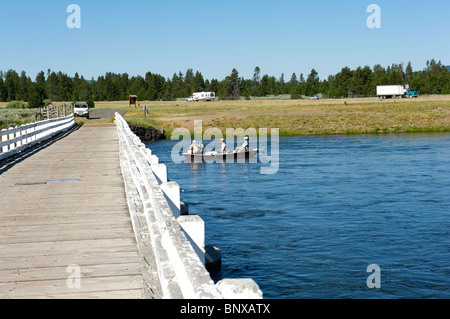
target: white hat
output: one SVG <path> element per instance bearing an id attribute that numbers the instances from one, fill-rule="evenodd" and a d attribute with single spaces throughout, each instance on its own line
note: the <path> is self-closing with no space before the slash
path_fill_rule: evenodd
<path id="1" fill-rule="evenodd" d="M 247 140 L 249 138 L 247 136 L 243 139 Z"/>
<path id="2" fill-rule="evenodd" d="M 196 141 L 194 139 L 192 143 L 196 143 Z"/>

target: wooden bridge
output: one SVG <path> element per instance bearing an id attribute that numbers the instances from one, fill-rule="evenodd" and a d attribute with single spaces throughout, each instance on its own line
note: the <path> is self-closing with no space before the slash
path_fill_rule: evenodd
<path id="1" fill-rule="evenodd" d="M 167 168 L 141 141 L 132 131 L 120 114 L 115 113 L 116 124 L 74 125 L 73 115 L 42 121 L 0 131 L 0 298 L 175 298 L 179 299 L 190 298 L 220 299 L 225 298 L 262 298 L 262 293 L 253 279 L 224 279 L 215 284 L 205 267 L 207 256 L 204 237 L 204 221 L 197 215 L 182 216 L 180 208 L 180 187 L 176 182 L 167 180 Z"/>
<path id="2" fill-rule="evenodd" d="M 139 255 L 127 205 L 123 180 L 119 164 L 119 145 L 116 126 L 108 125 L 74 127 L 63 135 L 0 163 L 0 298 L 142 298 L 142 278 L 139 266 Z"/>

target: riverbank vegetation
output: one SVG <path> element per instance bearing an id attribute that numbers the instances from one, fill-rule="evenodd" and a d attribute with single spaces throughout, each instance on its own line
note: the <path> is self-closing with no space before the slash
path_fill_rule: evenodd
<path id="1" fill-rule="evenodd" d="M 191 103 L 181 102 L 169 102 L 149 103 L 149 113 L 144 120 L 143 109 L 129 108 L 125 118 L 129 123 L 139 126 L 148 126 L 164 129 L 166 137 L 170 138 L 172 131 L 176 128 L 183 127 L 189 129 L 193 133 L 194 120 L 202 120 L 203 130 L 214 127 L 219 128 L 225 136 L 226 128 L 256 128 L 269 128 L 279 128 L 281 135 L 338 134 L 394 133 L 405 132 L 437 132 L 450 131 L 450 95 L 430 98 L 381 100 L 377 99 L 326 99 L 315 101 L 294 100 L 282 101 L 224 101 Z"/>
<path id="2" fill-rule="evenodd" d="M 30 123 L 34 121 L 37 109 L 6 109 L 0 107 L 0 129 L 7 129 L 11 127 L 20 126 L 20 125 Z"/>

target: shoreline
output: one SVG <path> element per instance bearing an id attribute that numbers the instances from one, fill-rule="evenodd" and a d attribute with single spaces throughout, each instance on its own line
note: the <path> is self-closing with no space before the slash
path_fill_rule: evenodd
<path id="1" fill-rule="evenodd" d="M 129 108 L 125 118 L 131 125 L 164 129 L 166 138 L 170 138 L 172 131 L 177 128 L 187 128 L 193 136 L 194 120 L 202 120 L 202 129 L 216 128 L 220 130 L 225 137 L 227 128 L 244 129 L 254 128 L 258 133 L 259 128 L 267 128 L 270 136 L 270 128 L 279 128 L 279 136 L 330 135 L 405 133 L 436 132 L 450 132 L 450 95 L 430 98 L 381 100 L 377 99 L 320 100 L 316 101 L 293 100 L 289 101 L 225 101 L 186 103 L 164 103 L 154 102 L 149 105 L 149 113 L 144 120 L 142 110 Z"/>
<path id="2" fill-rule="evenodd" d="M 359 131 L 357 130 L 353 130 L 346 132 L 329 132 L 325 131 L 319 132 L 302 132 L 300 133 L 280 131 L 278 136 L 282 137 L 301 136 L 333 136 L 356 135 L 374 135 L 397 134 L 403 134 L 426 133 L 450 133 L 450 127 L 428 127 L 430 128 L 407 129 L 394 130 L 384 129 L 375 130 L 371 131 L 363 130 Z M 148 129 L 160 131 L 163 130 L 162 138 L 158 138 L 157 140 L 162 139 L 171 139 L 172 131 L 167 132 L 161 128 L 157 128 L 153 126 L 143 126 L 135 124 L 133 121 L 126 121 L 131 126 L 133 126 L 139 129 Z M 245 136 L 243 135 L 255 136 L 255 134 L 249 134 L 245 133 L 243 134 L 239 134 L 236 136 Z M 269 137 L 272 135 L 269 127 L 267 131 L 267 136 Z M 191 138 L 194 138 L 194 133 L 191 129 L 190 132 Z M 222 136 L 226 139 L 227 134 L 222 131 Z M 256 130 L 257 133 L 256 136 L 259 136 L 259 130 Z M 207 129 L 211 127 L 205 128 Z"/>

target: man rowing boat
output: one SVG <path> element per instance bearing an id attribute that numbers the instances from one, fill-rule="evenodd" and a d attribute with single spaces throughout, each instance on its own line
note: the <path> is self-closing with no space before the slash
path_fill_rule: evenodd
<path id="1" fill-rule="evenodd" d="M 249 149 L 248 137 L 247 135 L 244 139 L 244 140 L 243 144 L 239 147 L 237 147 L 235 151 L 236 153 L 239 152 L 247 152 Z"/>
<path id="2" fill-rule="evenodd" d="M 220 148 L 218 152 L 219 153 L 225 153 L 227 152 L 227 148 L 224 138 L 221 138 L 220 142 L 221 140 Z"/>
<path id="3" fill-rule="evenodd" d="M 195 140 L 194 139 L 188 150 L 188 153 L 193 154 L 197 154 L 202 153 L 202 152 L 201 148 L 197 145 Z"/>

